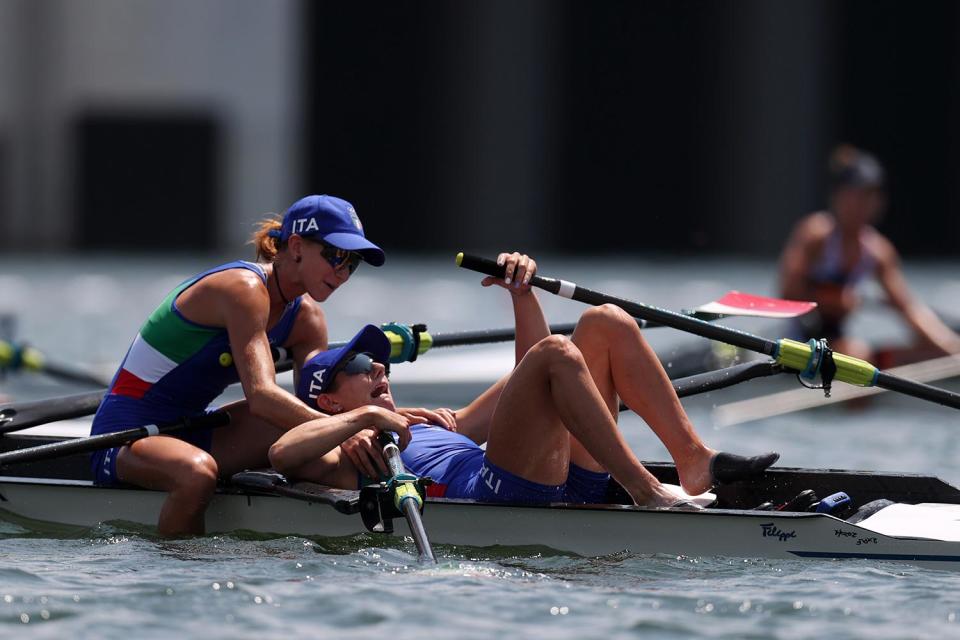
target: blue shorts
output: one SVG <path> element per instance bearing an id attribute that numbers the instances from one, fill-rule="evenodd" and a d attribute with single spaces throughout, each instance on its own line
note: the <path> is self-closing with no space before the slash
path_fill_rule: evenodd
<path id="1" fill-rule="evenodd" d="M 108 449 L 94 452 L 91 456 L 91 468 L 94 478 L 94 483 L 103 486 L 108 486 L 123 483 L 117 476 L 116 465 L 117 457 L 121 448 L 127 445 L 122 445 Z M 212 447 L 213 428 L 197 429 L 184 431 L 171 437 L 175 437 L 191 444 L 209 453 Z"/>
<path id="2" fill-rule="evenodd" d="M 568 503 L 587 504 L 604 502 L 610 477 L 608 473 L 590 471 L 571 464 L 569 469 L 567 483 L 560 485 L 546 485 L 530 481 L 507 471 L 491 463 L 484 455 L 480 466 L 463 485 L 461 489 L 453 492 L 447 491 L 444 497 L 453 498 L 465 498 L 485 502 L 531 504 Z"/>
<path id="3" fill-rule="evenodd" d="M 589 471 L 571 463 L 567 481 L 564 485 L 545 485 L 527 480 L 492 464 L 483 455 L 477 469 L 464 472 L 463 481 L 457 481 L 450 484 L 432 484 L 427 487 L 427 496 L 460 499 L 470 499 L 485 502 L 504 502 L 526 504 L 568 503 L 575 504 L 605 504 L 610 478 L 610 473 Z M 359 472 L 357 486 L 362 487 L 374 481 Z"/>

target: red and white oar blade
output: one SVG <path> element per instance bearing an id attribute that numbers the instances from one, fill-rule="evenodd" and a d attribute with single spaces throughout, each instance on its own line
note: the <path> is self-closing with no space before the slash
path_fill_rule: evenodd
<path id="1" fill-rule="evenodd" d="M 717 300 L 696 308 L 698 312 L 728 315 L 774 318 L 789 318 L 801 316 L 811 311 L 817 306 L 815 302 L 787 300 L 756 295 L 734 291 L 730 291 Z"/>

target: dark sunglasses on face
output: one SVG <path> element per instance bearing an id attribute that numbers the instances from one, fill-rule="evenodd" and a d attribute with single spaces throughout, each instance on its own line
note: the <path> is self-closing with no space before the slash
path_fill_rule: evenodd
<path id="1" fill-rule="evenodd" d="M 368 374 L 373 370 L 375 361 L 370 353 L 364 352 L 357 352 L 347 358 L 343 363 L 336 373 L 342 372 L 348 375 Z M 389 363 L 384 365 L 386 370 L 385 375 L 389 376 Z"/>
<path id="2" fill-rule="evenodd" d="M 325 243 L 321 243 L 321 254 L 335 270 L 346 268 L 349 274 L 354 273 L 362 261 L 362 257 L 359 253 L 342 249 Z"/>

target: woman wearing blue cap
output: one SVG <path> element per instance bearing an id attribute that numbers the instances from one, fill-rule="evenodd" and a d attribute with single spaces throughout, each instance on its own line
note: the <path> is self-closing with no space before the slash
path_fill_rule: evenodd
<path id="1" fill-rule="evenodd" d="M 639 505 L 694 507 L 685 496 L 668 489 L 642 466 L 620 435 L 616 422 L 620 398 L 646 421 L 674 457 L 683 489 L 691 495 L 703 493 L 716 483 L 758 476 L 779 457 L 775 452 L 748 458 L 711 449 L 698 437 L 655 353 L 644 340 L 635 320 L 617 307 L 605 304 L 584 313 L 571 339 L 551 334 L 538 301 L 529 284 L 537 263 L 521 254 L 500 254 L 499 262 L 506 265 L 506 279 L 484 278 L 483 286 L 500 285 L 512 293 L 516 330 L 517 367 L 462 410 L 444 413 L 444 420 L 433 424 L 409 415 L 400 426 L 386 373 L 390 344 L 381 331 L 370 324 L 342 348 L 319 353 L 308 361 L 299 380 L 298 397 L 332 416 L 311 421 L 286 432 L 271 448 L 270 461 L 281 473 L 345 488 L 357 488 L 359 469 L 341 454 L 338 443 L 367 427 L 400 433 L 403 462 L 411 473 L 432 478 L 429 495 L 485 501 L 541 504 L 554 502 L 603 503 L 611 474 Z"/>
<path id="2" fill-rule="evenodd" d="M 941 322 L 928 307 L 912 295 L 900 267 L 900 260 L 894 245 L 873 226 L 886 207 L 884 169 L 873 155 L 849 145 L 841 145 L 832 152 L 829 163 L 831 190 L 829 210 L 810 214 L 797 223 L 781 255 L 781 293 L 784 298 L 817 301 L 817 310 L 797 320 L 797 339 L 827 338 L 834 350 L 871 361 L 874 357 L 868 345 L 844 334 L 845 321 L 860 305 L 857 286 L 869 277 L 876 277 L 891 303 L 911 327 L 935 352 L 960 353 L 960 337 Z M 882 368 L 893 366 L 896 362 L 876 363 Z"/>
<path id="3" fill-rule="evenodd" d="M 95 453 L 91 461 L 96 483 L 107 485 L 122 482 L 170 492 L 159 516 L 158 529 L 163 536 L 204 532 L 204 511 L 214 491 L 217 479 L 248 467 L 265 465 L 268 449 L 284 430 L 321 415 L 276 384 L 272 348 L 287 349 L 298 369 L 313 352 L 327 347 L 327 328 L 322 310 L 303 295 L 322 303 L 347 281 L 362 261 L 378 267 L 384 263 L 384 251 L 365 238 L 363 227 L 351 204 L 334 196 L 312 195 L 293 203 L 281 220 L 271 217 L 262 222 L 252 238 L 259 262 L 236 261 L 217 266 L 183 282 L 170 293 L 144 323 L 119 368 L 94 418 L 90 434 L 101 434 L 137 426 L 170 422 L 204 413 L 230 383 L 241 382 L 247 400 L 229 406 L 231 425 L 223 429 L 192 431 L 179 436 L 152 436 L 129 445 Z"/>

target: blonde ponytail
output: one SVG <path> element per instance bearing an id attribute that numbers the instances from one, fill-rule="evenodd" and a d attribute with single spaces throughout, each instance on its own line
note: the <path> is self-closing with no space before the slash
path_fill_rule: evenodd
<path id="1" fill-rule="evenodd" d="M 270 214 L 256 224 L 256 229 L 252 235 L 249 243 L 254 245 L 256 252 L 256 259 L 271 262 L 275 259 L 281 248 L 281 242 L 278 236 L 282 225 L 282 218 L 278 215 L 274 214 Z"/>

